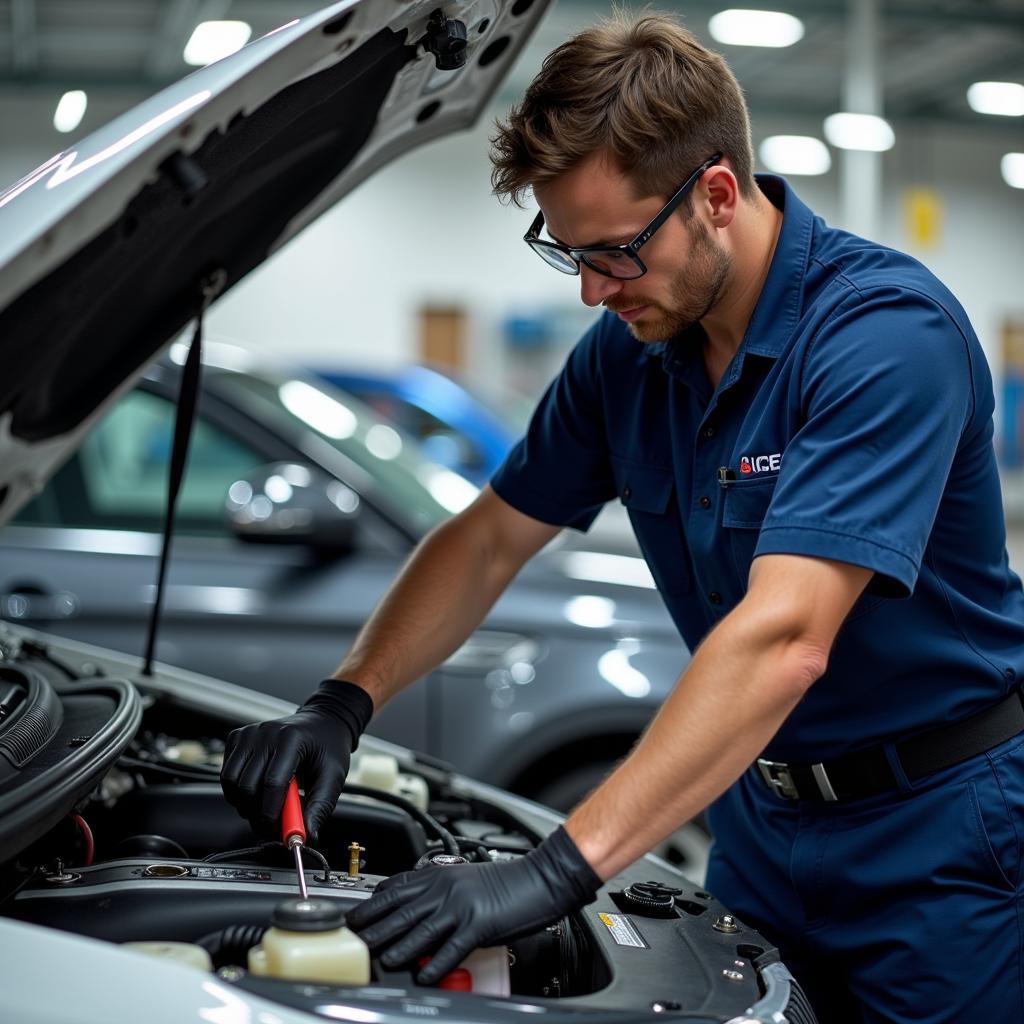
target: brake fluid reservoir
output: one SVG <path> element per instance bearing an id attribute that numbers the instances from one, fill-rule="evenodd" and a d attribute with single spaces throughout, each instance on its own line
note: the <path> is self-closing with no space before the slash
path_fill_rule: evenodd
<path id="1" fill-rule="evenodd" d="M 278 904 L 271 919 L 272 926 L 264 935 L 261 943 L 249 951 L 248 968 L 252 974 L 290 980 L 299 980 L 335 984 L 366 985 L 370 980 L 370 959 L 368 946 L 351 931 L 342 925 L 343 909 L 331 900 L 313 898 L 308 900 L 290 899 Z"/>
<path id="2" fill-rule="evenodd" d="M 427 784 L 423 778 L 399 771 L 399 762 L 392 755 L 363 753 L 357 754 L 348 777 L 348 782 L 359 785 L 381 790 L 404 798 L 410 801 L 422 811 L 427 811 L 429 796 Z"/>
<path id="3" fill-rule="evenodd" d="M 511 991 L 509 960 L 509 949 L 505 946 L 477 949 L 466 958 L 459 967 L 469 974 L 469 989 L 475 993 L 497 996 L 509 996 Z"/>
<path id="4" fill-rule="evenodd" d="M 511 991 L 510 952 L 507 946 L 477 948 L 453 971 L 444 977 L 439 984 L 440 988 L 448 990 L 471 991 L 480 994 L 499 996 L 509 996 Z M 457 867 L 468 863 L 465 857 L 445 853 L 436 853 L 421 859 L 416 869 Z M 429 958 L 425 958 L 422 963 L 429 962 Z"/>

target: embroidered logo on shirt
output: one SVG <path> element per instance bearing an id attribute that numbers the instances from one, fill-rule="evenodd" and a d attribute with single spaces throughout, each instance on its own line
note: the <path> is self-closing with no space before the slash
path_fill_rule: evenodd
<path id="1" fill-rule="evenodd" d="M 778 470 L 781 462 L 781 453 L 775 453 L 768 455 L 762 455 L 750 457 L 744 456 L 740 458 L 740 473 L 744 475 Z"/>

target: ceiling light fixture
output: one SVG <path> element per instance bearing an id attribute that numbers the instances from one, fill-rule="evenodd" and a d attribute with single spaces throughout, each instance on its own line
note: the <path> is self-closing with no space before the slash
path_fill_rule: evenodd
<path id="1" fill-rule="evenodd" d="M 87 107 L 87 93 L 78 89 L 64 93 L 57 106 L 54 116 L 53 123 L 57 131 L 64 133 L 72 132 L 78 127 L 82 120 Z"/>
<path id="2" fill-rule="evenodd" d="M 1024 152 L 1012 152 L 1004 155 L 1001 160 L 1001 172 L 1004 180 L 1010 187 L 1024 189 Z"/>
<path id="3" fill-rule="evenodd" d="M 804 26 L 801 20 L 783 12 L 745 9 L 728 9 L 718 13 L 709 19 L 709 31 L 716 41 L 729 45 L 755 46 L 779 48 L 793 45 L 804 36 Z"/>
<path id="4" fill-rule="evenodd" d="M 983 81 L 972 84 L 967 91 L 968 104 L 976 112 L 985 114 L 1007 116 L 1024 116 L 1024 85 L 1010 82 Z"/>
<path id="5" fill-rule="evenodd" d="M 780 135 L 769 137 L 763 140 L 759 148 L 761 161 L 767 169 L 776 173 L 790 175 L 821 175 L 827 173 L 831 166 L 831 156 L 825 144 L 817 138 L 808 136 Z"/>
<path id="6" fill-rule="evenodd" d="M 875 115 L 843 112 L 831 115 L 824 120 L 824 133 L 829 143 L 841 149 L 879 152 L 891 149 L 895 141 L 894 131 L 886 120 Z"/>
<path id="7" fill-rule="evenodd" d="M 185 47 L 183 56 L 186 63 L 195 66 L 205 66 L 237 52 L 247 43 L 252 33 L 252 28 L 248 23 L 241 21 L 206 21 L 197 25 Z"/>

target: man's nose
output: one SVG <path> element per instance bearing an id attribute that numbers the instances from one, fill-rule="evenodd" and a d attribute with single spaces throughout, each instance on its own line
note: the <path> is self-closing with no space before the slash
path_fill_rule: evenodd
<path id="1" fill-rule="evenodd" d="M 580 266 L 580 277 L 581 299 L 584 304 L 591 307 L 598 306 L 609 297 L 622 289 L 622 281 L 598 273 L 584 263 Z"/>

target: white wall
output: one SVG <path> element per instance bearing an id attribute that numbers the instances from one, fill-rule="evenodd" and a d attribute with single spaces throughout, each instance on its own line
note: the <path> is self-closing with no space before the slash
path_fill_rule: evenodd
<path id="1" fill-rule="evenodd" d="M 508 365 L 501 344 L 501 324 L 510 313 L 549 310 L 560 319 L 565 337 L 575 333 L 592 315 L 579 306 L 575 281 L 546 268 L 520 241 L 534 213 L 500 205 L 489 193 L 488 122 L 471 132 L 446 139 L 409 155 L 377 175 L 237 287 L 211 313 L 210 330 L 260 349 L 279 349 L 316 363 L 337 360 L 405 361 L 416 358 L 416 313 L 423 303 L 456 303 L 468 309 L 472 330 L 469 374 L 485 387 L 500 380 Z M 1009 313 L 1024 317 L 1024 191 L 1010 189 L 1000 179 L 998 160 L 1005 150 L 986 129 L 921 126 L 899 131 L 897 147 L 884 157 L 884 206 L 880 241 L 913 252 L 936 272 L 964 302 L 998 374 L 1000 323 Z M 34 95 L 0 98 L 0 183 L 14 180 L 67 144 L 51 127 L 52 105 Z M 937 247 L 917 252 L 908 243 L 901 204 L 906 187 L 933 187 L 940 195 L 944 214 Z M 792 180 L 800 196 L 831 222 L 837 218 L 839 181 L 835 167 L 827 176 Z M 82 131 L 96 126 L 131 102 L 113 96 L 95 101 Z M 818 132 L 821 126 L 754 120 L 757 139 L 777 131 Z"/>

